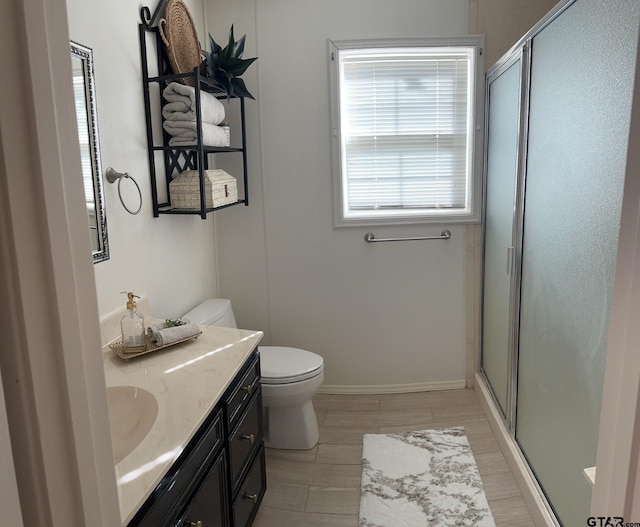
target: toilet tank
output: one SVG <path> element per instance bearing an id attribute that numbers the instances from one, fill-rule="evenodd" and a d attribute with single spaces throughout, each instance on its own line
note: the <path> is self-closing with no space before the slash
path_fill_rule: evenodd
<path id="1" fill-rule="evenodd" d="M 192 322 L 201 325 L 212 325 L 224 327 L 237 328 L 237 327 L 230 300 L 214 298 L 206 300 L 182 316 Z"/>

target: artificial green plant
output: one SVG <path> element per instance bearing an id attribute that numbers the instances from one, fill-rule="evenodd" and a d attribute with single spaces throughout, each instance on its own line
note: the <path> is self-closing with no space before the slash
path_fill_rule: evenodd
<path id="1" fill-rule="evenodd" d="M 207 63 L 207 73 L 209 77 L 216 81 L 217 84 L 224 89 L 228 97 L 232 96 L 254 98 L 247 89 L 245 83 L 240 77 L 257 58 L 243 59 L 244 47 L 246 35 L 243 36 L 236 42 L 234 38 L 234 29 L 232 24 L 229 34 L 229 40 L 227 46 L 223 48 L 215 42 L 211 35 L 209 36 L 211 52 L 205 52 Z"/>

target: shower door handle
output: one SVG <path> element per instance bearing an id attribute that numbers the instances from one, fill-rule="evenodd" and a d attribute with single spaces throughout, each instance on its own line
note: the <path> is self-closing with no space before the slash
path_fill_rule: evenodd
<path id="1" fill-rule="evenodd" d="M 507 274 L 510 275 L 513 273 L 514 263 L 515 248 L 513 247 L 508 247 L 507 250 Z"/>

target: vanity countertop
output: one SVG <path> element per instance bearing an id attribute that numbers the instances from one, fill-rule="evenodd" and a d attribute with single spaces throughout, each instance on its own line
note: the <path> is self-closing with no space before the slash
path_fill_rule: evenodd
<path id="1" fill-rule="evenodd" d="M 149 433 L 133 451 L 115 466 L 122 524 L 127 524 L 157 485 L 222 396 L 224 392 L 263 336 L 263 332 L 208 326 L 203 326 L 201 335 L 196 339 L 126 361 L 119 358 L 107 346 L 103 350 L 106 386 L 133 386 L 143 388 L 155 396 L 158 403 L 158 412 L 156 420 Z"/>

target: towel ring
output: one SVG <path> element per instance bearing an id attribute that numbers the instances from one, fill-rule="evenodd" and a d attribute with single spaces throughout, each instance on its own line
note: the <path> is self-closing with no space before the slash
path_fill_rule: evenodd
<path id="1" fill-rule="evenodd" d="M 118 195 L 122 205 L 126 211 L 132 215 L 137 215 L 141 211 L 142 205 L 142 195 L 141 190 L 138 184 L 134 178 L 127 173 L 120 173 L 108 166 L 105 173 L 106 178 L 109 183 L 115 183 L 116 179 L 118 182 Z M 133 211 L 126 205 L 123 199 L 121 192 L 121 183 L 123 179 L 129 179 L 133 182 L 137 189 L 139 196 L 140 203 L 137 210 Z"/>

